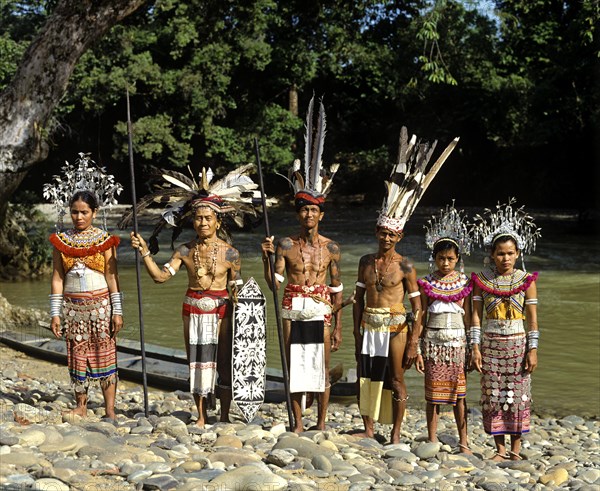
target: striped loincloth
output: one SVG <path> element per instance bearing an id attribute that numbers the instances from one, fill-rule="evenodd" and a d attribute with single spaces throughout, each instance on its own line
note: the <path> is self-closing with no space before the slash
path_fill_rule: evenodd
<path id="1" fill-rule="evenodd" d="M 217 376 L 217 358 L 218 338 L 220 322 L 226 315 L 229 302 L 227 290 L 215 290 L 199 291 L 188 289 L 185 296 L 182 311 L 182 315 L 189 318 L 189 344 L 190 392 L 204 397 L 214 392 Z"/>

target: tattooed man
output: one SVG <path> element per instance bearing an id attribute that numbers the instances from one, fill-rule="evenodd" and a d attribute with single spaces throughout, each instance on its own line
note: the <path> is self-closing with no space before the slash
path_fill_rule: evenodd
<path id="1" fill-rule="evenodd" d="M 323 217 L 324 196 L 304 190 L 295 194 L 295 205 L 300 227 L 300 234 L 282 238 L 275 247 L 274 237 L 267 237 L 262 244 L 264 275 L 269 287 L 273 289 L 268 253 L 275 253 L 275 267 L 276 289 L 285 280 L 284 273 L 288 275 L 282 305 L 284 337 L 288 364 L 290 368 L 290 389 L 294 422 L 293 432 L 303 432 L 302 411 L 303 397 L 311 398 L 313 393 L 318 393 L 318 410 L 317 429 L 324 429 L 330 394 L 329 369 L 330 352 L 339 349 L 342 339 L 341 313 L 340 309 L 343 286 L 340 280 L 340 250 L 337 243 L 319 234 L 319 224 Z M 327 285 L 327 275 L 331 281 Z"/>
<path id="2" fill-rule="evenodd" d="M 221 214 L 232 210 L 217 196 L 213 195 L 195 199 L 191 204 L 194 211 L 193 225 L 198 237 L 178 247 L 165 265 L 161 268 L 154 262 L 146 243 L 140 234 L 131 233 L 131 247 L 139 250 L 146 269 L 156 283 L 163 283 L 175 275 L 182 265 L 188 270 L 188 286 L 182 310 L 184 340 L 190 368 L 190 390 L 193 394 L 199 415 L 196 425 L 203 428 L 207 419 L 207 398 L 214 393 L 217 385 L 221 408 L 220 421 L 229 422 L 229 411 L 232 397 L 231 383 L 232 330 L 231 325 L 232 307 L 229 297 L 230 293 L 234 296 L 241 282 L 241 261 L 238 251 L 217 236 L 222 224 Z"/>
<path id="3" fill-rule="evenodd" d="M 391 443 L 399 443 L 401 427 L 408 397 L 403 373 L 416 361 L 419 335 L 419 315 L 421 304 L 416 272 L 408 260 L 396 252 L 396 246 L 403 237 L 402 231 L 377 225 L 376 234 L 379 246 L 377 253 L 365 255 L 360 259 L 353 312 L 355 348 L 360 383 L 359 405 L 365 428 L 364 436 L 374 438 L 374 420 L 386 424 L 392 424 Z M 411 331 L 408 326 L 407 314 L 402 301 L 407 293 L 412 311 L 417 320 Z"/>

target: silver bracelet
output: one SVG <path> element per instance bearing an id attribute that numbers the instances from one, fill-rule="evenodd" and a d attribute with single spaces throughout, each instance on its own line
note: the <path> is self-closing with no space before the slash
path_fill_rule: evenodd
<path id="1" fill-rule="evenodd" d="M 535 349 L 539 348 L 538 347 L 539 336 L 539 332 L 540 331 L 537 330 L 533 331 L 528 331 L 527 336 L 527 344 L 528 350 Z"/>
<path id="2" fill-rule="evenodd" d="M 142 259 L 149 256 L 151 254 L 150 250 L 147 250 L 147 252 L 142 254 L 141 253 L 141 257 Z"/>
<path id="3" fill-rule="evenodd" d="M 53 317 L 57 316 L 62 317 L 63 298 L 63 294 L 49 294 L 50 312 L 50 316 Z"/>
<path id="4" fill-rule="evenodd" d="M 110 293 L 111 304 L 112 308 L 112 315 L 116 315 L 123 316 L 123 311 L 122 307 L 123 299 L 123 293 L 121 292 L 117 292 L 113 293 Z"/>
<path id="5" fill-rule="evenodd" d="M 469 330 L 469 341 L 470 345 L 474 345 L 475 344 L 479 345 L 481 341 L 481 327 L 479 326 L 471 326 Z"/>

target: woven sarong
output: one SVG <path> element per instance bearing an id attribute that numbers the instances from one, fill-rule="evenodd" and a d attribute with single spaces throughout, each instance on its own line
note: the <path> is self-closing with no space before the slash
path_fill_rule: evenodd
<path id="1" fill-rule="evenodd" d="M 370 417 L 374 420 L 384 424 L 393 424 L 393 398 L 389 360 L 389 346 L 392 333 L 406 336 L 407 326 L 404 306 L 400 304 L 391 308 L 365 308 L 361 324 L 363 336 L 360 360 L 360 386 L 359 407 L 361 415 Z"/>
<path id="2" fill-rule="evenodd" d="M 461 314 L 455 313 L 443 313 L 439 314 L 429 313 L 430 322 L 423 335 L 423 355 L 425 367 L 425 398 L 427 402 L 434 404 L 445 404 L 456 405 L 457 400 L 466 397 L 465 357 L 466 351 L 466 336 Z M 439 322 L 440 318 L 445 322 Z"/>
<path id="3" fill-rule="evenodd" d="M 287 284 L 284 292 L 282 317 L 291 320 L 290 347 L 290 393 L 315 392 L 324 392 L 326 387 L 324 340 L 324 328 L 331 324 L 331 308 L 329 291 L 327 285 L 300 286 Z"/>
<path id="4" fill-rule="evenodd" d="M 530 375 L 524 371 L 524 359 L 526 351 L 526 338 L 524 334 L 505 335 L 493 334 L 484 332 L 482 340 L 483 373 L 481 380 L 482 395 L 481 399 L 484 428 L 485 432 L 492 435 L 512 434 L 517 435 L 529 432 L 530 428 L 530 405 L 531 401 L 530 384 Z"/>
<path id="5" fill-rule="evenodd" d="M 76 392 L 86 392 L 91 382 L 98 382 L 104 387 L 117 381 L 117 366 L 116 343 L 115 339 L 111 337 L 111 320 L 112 312 L 108 288 L 89 292 L 64 292 L 63 310 L 65 333 L 67 344 L 68 367 L 72 384 Z"/>
<path id="6" fill-rule="evenodd" d="M 217 375 L 217 355 L 218 337 L 220 321 L 226 314 L 229 301 L 227 290 L 217 290 L 197 291 L 188 289 L 183 304 L 182 315 L 189 318 L 189 344 L 190 392 L 204 397 L 214 392 Z"/>

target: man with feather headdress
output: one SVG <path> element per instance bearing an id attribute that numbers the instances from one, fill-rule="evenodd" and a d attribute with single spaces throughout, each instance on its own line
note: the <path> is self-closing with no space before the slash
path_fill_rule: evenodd
<path id="1" fill-rule="evenodd" d="M 165 283 L 184 265 L 188 274 L 188 287 L 182 308 L 183 332 L 190 369 L 190 390 L 193 394 L 199 414 L 196 425 L 203 428 L 207 420 L 207 398 L 214 393 L 218 375 L 218 386 L 221 405 L 221 421 L 228 422 L 232 396 L 231 389 L 232 307 L 229 297 L 234 296 L 241 282 L 241 259 L 238 251 L 225 240 L 227 236 L 223 234 L 223 218 L 236 212 L 254 211 L 252 204 L 252 192 L 257 186 L 247 175 L 253 167 L 250 163 L 233 171 L 222 179 L 211 185 L 212 171 L 203 169 L 200 184 L 177 172 L 163 171 L 162 177 L 168 184 L 140 201 L 137 209 L 142 209 L 154 201 L 175 201 L 163 214 L 150 242 L 156 251 L 156 236 L 166 222 L 180 228 L 186 219 L 191 219 L 197 235 L 194 239 L 176 248 L 168 262 L 161 269 L 151 257 L 151 248 L 139 234 L 131 232 L 131 246 L 139 251 L 147 271 L 156 283 Z M 127 222 L 127 217 L 123 217 L 122 224 Z"/>
<path id="2" fill-rule="evenodd" d="M 404 226 L 414 211 L 422 195 L 437 172 L 457 143 L 457 138 L 449 145 L 427 173 L 427 166 L 437 142 L 431 144 L 418 142 L 414 134 L 409 142 L 407 130 L 404 126 L 401 131 L 398 163 L 394 165 L 390 179 L 386 183 L 387 194 L 377 221 L 376 234 L 379 246 L 377 253 L 368 254 L 360 258 L 353 313 L 355 348 L 359 377 L 359 407 L 365 427 L 364 436 L 374 438 L 374 421 L 392 425 L 390 443 L 399 443 L 401 426 L 408 398 L 404 376 L 405 371 L 416 361 L 422 309 L 416 271 L 408 259 L 397 253 L 396 247 L 403 237 Z M 403 303 L 405 295 L 409 298 L 412 313 L 407 313 Z M 411 318 L 413 326 L 409 329 Z"/>
<path id="3" fill-rule="evenodd" d="M 325 197 L 331 188 L 332 180 L 338 166 L 332 166 L 328 175 L 322 167 L 322 156 L 325 131 L 325 112 L 321 101 L 318 122 L 313 141 L 313 97 L 310 102 L 306 122 L 304 176 L 300 171 L 300 160 L 295 161 L 291 171 L 290 181 L 295 193 L 295 206 L 300 226 L 299 234 L 280 239 L 275 248 L 274 237 L 267 237 L 262 243 L 264 274 L 269 287 L 273 288 L 268 255 L 275 253 L 275 276 L 278 288 L 284 281 L 284 272 L 288 277 L 282 304 L 283 329 L 288 363 L 290 367 L 290 389 L 295 425 L 292 431 L 303 432 L 302 401 L 305 394 L 319 393 L 319 403 L 317 428 L 324 431 L 330 391 L 329 374 L 330 351 L 336 351 L 340 346 L 342 338 L 341 313 L 340 309 L 343 286 L 340 280 L 340 248 L 336 242 L 319 234 L 319 225 L 324 215 Z M 331 280 L 327 286 L 327 275 Z"/>

